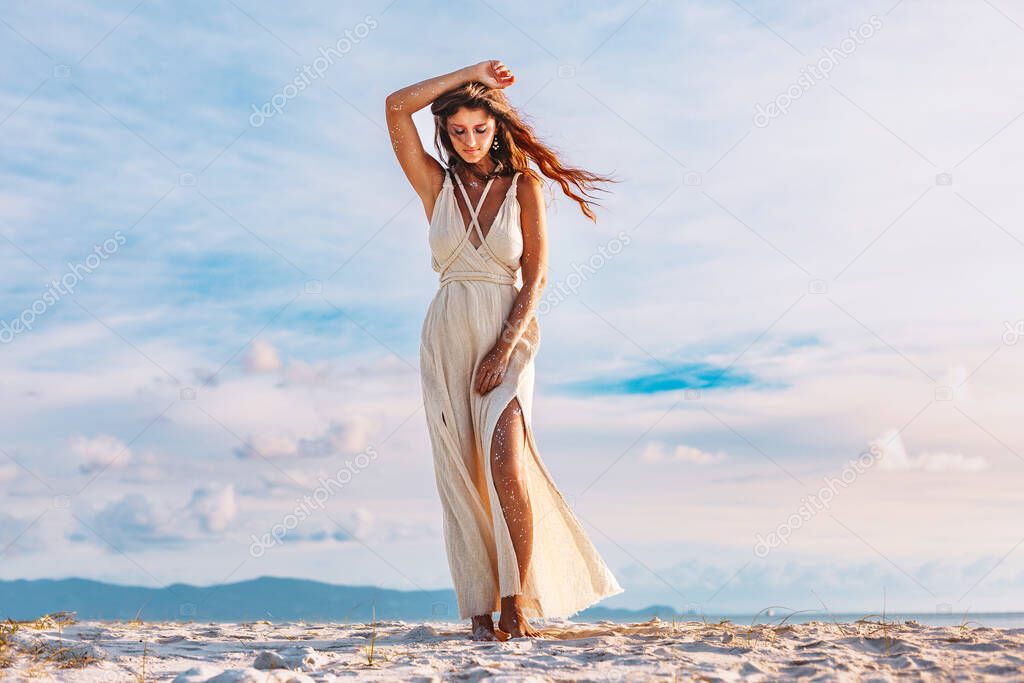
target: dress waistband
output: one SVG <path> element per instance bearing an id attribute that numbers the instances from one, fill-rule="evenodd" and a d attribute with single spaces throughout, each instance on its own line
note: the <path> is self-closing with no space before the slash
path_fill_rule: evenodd
<path id="1" fill-rule="evenodd" d="M 515 285 L 515 277 L 504 273 L 500 274 L 480 271 L 448 271 L 441 276 L 439 286 L 443 286 L 450 282 L 458 280 L 467 280 L 488 281 L 497 284 Z"/>

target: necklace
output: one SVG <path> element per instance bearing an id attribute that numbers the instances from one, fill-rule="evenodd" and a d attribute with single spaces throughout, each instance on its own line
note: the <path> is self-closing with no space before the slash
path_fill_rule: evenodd
<path id="1" fill-rule="evenodd" d="M 500 175 L 504 168 L 504 163 L 501 161 L 497 161 L 492 171 L 486 174 L 480 174 L 471 166 L 465 165 L 466 171 L 469 176 L 465 183 L 468 187 L 479 188 L 484 181 L 488 181 Z"/>

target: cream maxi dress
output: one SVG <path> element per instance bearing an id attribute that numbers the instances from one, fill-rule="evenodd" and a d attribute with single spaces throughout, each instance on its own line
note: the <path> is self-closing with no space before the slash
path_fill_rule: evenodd
<path id="1" fill-rule="evenodd" d="M 459 176 L 455 176 L 471 218 L 468 230 L 456 202 L 451 171 L 447 173 L 433 210 L 428 236 L 433 269 L 440 274 L 440 285 L 427 310 L 421 333 L 420 357 L 423 398 L 443 516 L 443 534 L 461 619 L 500 611 L 500 597 L 521 593 L 524 617 L 569 617 L 602 599 L 624 591 L 598 553 L 552 479 L 537 450 L 532 427 L 532 401 L 539 332 L 535 316 L 513 351 L 503 382 L 482 396 L 474 388 L 475 368 L 496 342 L 522 283 L 517 277 L 524 246 L 516 191 L 520 173 L 516 174 L 490 228 L 484 233 L 478 214 L 494 179 L 488 180 L 478 205 L 474 208 Z M 525 422 L 528 453 L 524 453 L 528 492 L 533 511 L 533 553 L 526 577 L 520 577 L 512 540 L 492 478 L 490 463 L 491 440 L 500 414 L 514 397 L 518 397 Z M 481 246 L 470 243 L 469 234 L 475 229 Z"/>

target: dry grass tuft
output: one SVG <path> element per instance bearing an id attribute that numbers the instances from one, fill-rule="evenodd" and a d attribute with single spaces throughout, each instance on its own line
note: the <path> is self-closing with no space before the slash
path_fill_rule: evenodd
<path id="1" fill-rule="evenodd" d="M 90 649 L 81 644 L 65 647 L 61 635 L 61 629 L 76 622 L 75 612 L 61 611 L 43 615 L 35 619 L 18 621 L 9 618 L 0 624 L 0 668 L 11 668 L 21 656 L 27 659 L 26 676 L 44 675 L 49 666 L 61 669 L 83 668 L 101 660 L 91 654 Z M 27 644 L 14 637 L 19 631 L 40 630 L 58 630 L 58 641 L 42 639 Z"/>

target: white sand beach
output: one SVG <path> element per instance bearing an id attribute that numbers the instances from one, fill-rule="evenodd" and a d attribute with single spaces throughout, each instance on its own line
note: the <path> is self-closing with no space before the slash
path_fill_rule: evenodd
<path id="1" fill-rule="evenodd" d="M 567 620 L 539 620 L 545 639 L 515 639 L 499 643 L 470 641 L 467 626 L 443 622 L 418 623 L 383 621 L 372 624 L 322 624 L 253 622 L 236 624 L 105 622 L 60 623 L 60 619 L 44 618 L 33 623 L 5 623 L 0 648 L 0 680 L 52 680 L 90 682 L 139 681 L 173 681 L 177 683 L 301 683 L 345 680 L 430 681 L 776 681 L 780 680 L 851 681 L 923 680 L 928 681 L 1007 681 L 1024 679 L 1024 628 L 1003 629 L 974 626 L 924 626 L 912 621 L 896 623 L 871 620 L 852 623 L 812 622 L 804 624 L 751 625 L 694 621 L 672 623 L 655 619 L 641 624 L 578 623 Z"/>

